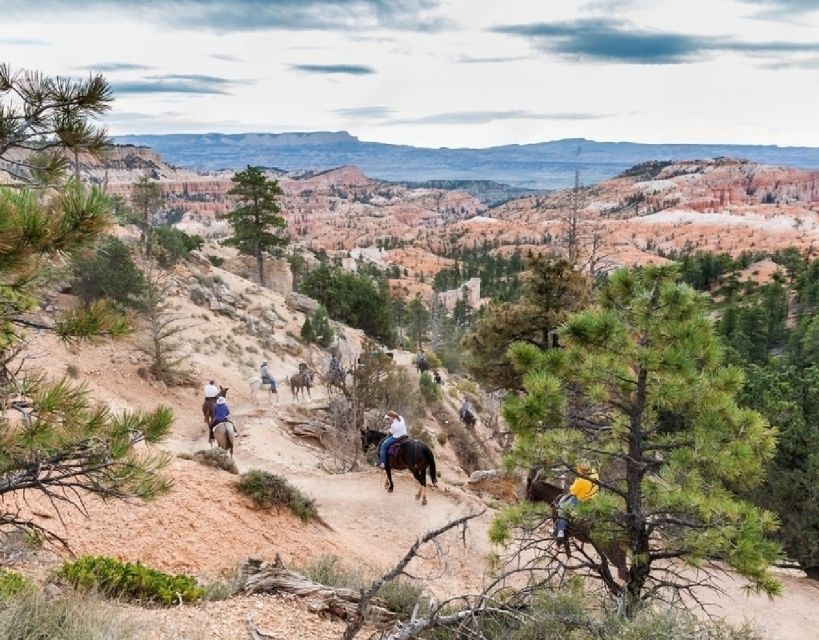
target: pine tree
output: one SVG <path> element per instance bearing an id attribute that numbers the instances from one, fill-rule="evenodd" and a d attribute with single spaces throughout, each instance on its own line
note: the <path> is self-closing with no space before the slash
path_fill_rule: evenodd
<path id="1" fill-rule="evenodd" d="M 52 189 L 33 192 L 19 186 L 0 190 L 0 375 L 0 402 L 6 409 L 0 416 L 0 528 L 11 526 L 39 530 L 40 526 L 19 515 L 12 498 L 18 492 L 37 491 L 46 495 L 55 510 L 64 504 L 84 511 L 83 494 L 88 492 L 108 497 L 153 496 L 167 488 L 167 483 L 158 473 L 167 461 L 166 456 L 133 452 L 134 444 L 159 442 L 167 435 L 173 420 L 171 409 L 160 407 L 151 412 L 113 415 L 105 405 L 92 403 L 86 390 L 63 380 L 51 382 L 25 365 L 25 328 L 30 327 L 53 332 L 65 340 L 122 335 L 130 329 L 127 323 L 101 302 L 63 316 L 52 323 L 38 320 L 34 312 L 52 272 L 53 258 L 89 247 L 109 223 L 110 203 L 98 189 L 85 190 L 75 181 L 67 185 L 53 184 Z M 111 98 L 107 83 L 99 76 L 81 84 L 62 78 L 50 79 L 34 73 L 11 75 L 5 65 L 0 70 L 0 163 L 11 162 L 13 176 L 22 183 L 53 178 L 65 167 L 66 152 L 100 152 L 104 149 L 105 131 L 94 127 L 87 119 L 107 110 Z M 33 147 L 46 154 L 37 159 L 25 153 Z M 11 94 L 11 103 L 3 102 Z"/>
<path id="2" fill-rule="evenodd" d="M 147 176 L 143 176 L 132 186 L 131 197 L 131 204 L 136 215 L 137 222 L 142 234 L 143 255 L 150 259 L 152 252 L 152 232 L 155 225 L 155 217 L 165 201 L 159 183 L 150 180 Z"/>
<path id="3" fill-rule="evenodd" d="M 522 389 L 521 373 L 513 366 L 507 354 L 510 344 L 516 341 L 524 341 L 544 350 L 554 345 L 555 330 L 566 318 L 570 312 L 582 309 L 588 300 L 589 282 L 565 260 L 553 260 L 540 256 L 531 256 L 528 261 L 528 270 L 521 300 L 516 303 L 492 303 L 475 322 L 474 331 L 463 338 L 462 344 L 466 353 L 466 361 L 469 372 L 481 381 L 503 389 Z"/>
<path id="4" fill-rule="evenodd" d="M 257 265 L 257 274 L 260 285 L 265 286 L 264 267 L 264 256 L 272 249 L 286 245 L 289 240 L 283 232 L 287 222 L 279 214 L 280 208 L 276 201 L 277 196 L 281 195 L 282 191 L 277 181 L 268 179 L 258 167 L 248 166 L 246 170 L 237 172 L 232 179 L 235 186 L 227 193 L 237 199 L 241 206 L 226 215 L 226 218 L 232 226 L 234 235 L 225 240 L 225 244 L 236 246 L 241 254 L 255 257 Z"/>
<path id="5" fill-rule="evenodd" d="M 587 460 L 600 470 L 601 495 L 578 506 L 577 514 L 592 521 L 592 538 L 601 546 L 613 542 L 624 546 L 629 556 L 628 578 L 623 586 L 612 579 L 607 561 L 580 563 L 625 603 L 626 614 L 633 615 L 641 601 L 669 590 L 691 592 L 700 579 L 679 569 L 686 563 L 707 571 L 710 560 L 718 558 L 765 592 L 778 593 L 779 585 L 766 570 L 778 554 L 778 546 L 766 537 L 775 529 L 775 517 L 738 498 L 736 493 L 759 482 L 775 448 L 775 432 L 756 411 L 740 408 L 734 398 L 744 383 L 740 370 L 723 364 L 723 348 L 705 312 L 703 298 L 686 285 L 677 284 L 674 267 L 651 267 L 636 272 L 617 271 L 600 290 L 597 307 L 572 316 L 558 332 L 564 348 L 543 350 L 531 344 L 518 343 L 511 348 L 512 359 L 522 372 L 525 394 L 508 398 L 502 411 L 516 438 L 509 463 L 529 467 L 540 464 L 574 471 L 576 460 Z M 493 535 L 499 542 L 508 539 L 511 524 L 520 523 L 520 510 L 501 520 Z"/>

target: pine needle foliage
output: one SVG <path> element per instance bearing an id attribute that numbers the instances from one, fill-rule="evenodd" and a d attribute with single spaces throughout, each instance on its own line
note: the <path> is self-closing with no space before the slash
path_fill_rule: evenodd
<path id="1" fill-rule="evenodd" d="M 0 528 L 17 527 L 66 543 L 20 513 L 15 496 L 31 490 L 44 494 L 58 516 L 61 508 L 73 508 L 85 513 L 85 493 L 114 498 L 153 497 L 168 489 L 168 483 L 160 473 L 168 458 L 145 449 L 138 453 L 133 448 L 138 443 L 156 444 L 166 437 L 174 419 L 171 409 L 159 405 L 154 411 L 113 415 L 105 405 L 93 403 L 86 388 L 67 379 L 49 381 L 26 363 L 26 328 L 53 332 L 65 341 L 121 336 L 131 330 L 128 322 L 104 303 L 93 303 L 87 308 L 54 319 L 37 313 L 44 290 L 48 287 L 56 264 L 90 247 L 110 223 L 111 202 L 99 189 L 87 189 L 74 180 L 64 184 L 54 181 L 66 164 L 66 152 L 102 154 L 107 146 L 105 131 L 90 121 L 108 110 L 112 96 L 103 76 L 92 76 L 87 82 L 47 77 L 32 72 L 12 73 L 8 67 L 0 64 L 0 163 L 18 183 L 0 190 L 0 407 Z M 50 189 L 30 190 L 24 185 L 48 180 Z"/>
<path id="2" fill-rule="evenodd" d="M 587 564 L 588 571 L 624 602 L 626 613 L 632 615 L 643 600 L 681 591 L 696 599 L 694 587 L 700 585 L 714 559 L 723 562 L 748 580 L 751 587 L 775 595 L 781 587 L 766 570 L 781 551 L 768 537 L 777 526 L 774 516 L 740 499 L 735 492 L 758 484 L 775 448 L 776 434 L 759 413 L 739 407 L 735 399 L 744 381 L 739 369 L 724 364 L 723 347 L 705 311 L 703 295 L 678 282 L 675 267 L 649 267 L 615 272 L 600 290 L 596 306 L 573 316 L 557 331 L 563 348 L 544 351 L 529 343 L 515 343 L 508 354 L 522 375 L 524 392 L 505 401 L 502 412 L 517 437 L 507 464 L 527 468 L 541 464 L 574 473 L 577 460 L 589 460 L 600 472 L 601 495 L 577 507 L 577 515 L 592 521 L 592 538 L 600 545 L 613 542 L 624 546 L 629 558 L 628 575 L 624 585 L 612 579 L 606 562 Z M 496 543 L 508 540 L 513 528 L 524 521 L 526 510 L 511 509 L 496 522 L 492 533 Z M 705 574 L 678 570 L 687 565 L 704 570 Z"/>
<path id="3" fill-rule="evenodd" d="M 49 77 L 35 71 L 20 70 L 15 72 L 8 64 L 0 64 L 0 156 L 4 161 L 4 170 L 10 173 L 15 181 L 26 184 L 49 185 L 57 182 L 74 159 L 75 175 L 78 170 L 78 154 L 83 153 L 98 157 L 105 153 L 110 144 L 105 127 L 96 125 L 95 119 L 110 110 L 113 97 L 110 86 L 101 74 L 90 75 L 87 80 L 78 80 L 62 76 Z"/>

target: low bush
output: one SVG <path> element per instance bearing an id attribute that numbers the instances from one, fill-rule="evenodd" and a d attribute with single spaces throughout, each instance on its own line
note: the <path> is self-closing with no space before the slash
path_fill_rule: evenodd
<path id="1" fill-rule="evenodd" d="M 305 565 L 296 568 L 297 572 L 301 573 L 314 582 L 334 588 L 346 588 L 356 591 L 367 588 L 378 576 L 374 575 L 366 575 L 359 571 L 344 566 L 338 556 L 330 554 L 320 557 Z M 382 600 L 387 608 L 403 617 L 410 616 L 423 595 L 423 589 L 419 584 L 407 579 L 397 579 L 386 582 L 375 595 Z M 419 606 L 419 612 L 422 616 L 426 611 Z"/>
<path id="2" fill-rule="evenodd" d="M 21 594 L 32 593 L 36 591 L 36 586 L 30 579 L 16 572 L 4 569 L 0 569 L 0 601 L 7 601 L 12 600 L 20 596 Z"/>
<path id="3" fill-rule="evenodd" d="M 262 509 L 277 508 L 287 508 L 303 521 L 319 520 L 318 512 L 313 499 L 305 495 L 298 489 L 289 484 L 286 479 L 268 472 L 257 470 L 251 470 L 241 475 L 236 485 L 237 489 L 243 494 L 250 498 L 256 508 Z"/>
<path id="4" fill-rule="evenodd" d="M 200 450 L 193 454 L 193 459 L 206 466 L 215 467 L 226 471 L 232 474 L 238 475 L 238 469 L 235 463 L 223 449 L 216 449 Z"/>
<path id="5" fill-rule="evenodd" d="M 440 386 L 434 382 L 433 378 L 427 370 L 419 376 L 419 385 L 420 391 L 427 403 L 436 404 L 441 401 L 442 393 Z"/>
<path id="6" fill-rule="evenodd" d="M 136 626 L 122 615 L 96 599 L 82 594 L 71 593 L 56 599 L 47 597 L 39 592 L 26 592 L 0 609 L 0 637 L 4 640 L 86 640 L 93 639 L 116 640 L 132 640 L 139 635 Z"/>
<path id="7" fill-rule="evenodd" d="M 147 567 L 139 563 L 122 563 L 112 558 L 101 556 L 82 556 L 76 561 L 63 563 L 58 571 L 58 575 L 80 590 L 94 590 L 108 597 L 119 598 L 169 605 L 179 602 L 193 602 L 202 598 L 205 592 L 192 577 L 182 574 L 173 575 Z"/>
<path id="8" fill-rule="evenodd" d="M 153 230 L 153 241 L 156 246 L 155 255 L 160 266 L 167 268 L 174 265 L 185 257 L 191 250 L 201 250 L 205 240 L 200 236 L 188 234 L 178 228 L 167 226 L 160 226 Z"/>

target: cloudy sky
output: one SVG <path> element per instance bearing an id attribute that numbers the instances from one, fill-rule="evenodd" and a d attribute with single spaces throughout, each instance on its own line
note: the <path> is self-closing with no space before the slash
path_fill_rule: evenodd
<path id="1" fill-rule="evenodd" d="M 362 139 L 424 146 L 477 147 L 577 137 L 608 141 L 734 143 L 819 146 L 819 0 L 140 0 L 1 0 L 0 61 L 53 74 L 81 75 L 102 71 L 115 88 L 116 104 L 108 120 L 112 133 L 222 132 L 346 130 Z"/>

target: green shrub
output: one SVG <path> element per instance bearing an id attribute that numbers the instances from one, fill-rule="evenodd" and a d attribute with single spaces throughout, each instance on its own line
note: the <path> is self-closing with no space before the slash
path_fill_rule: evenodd
<path id="1" fill-rule="evenodd" d="M 94 598 L 86 595 L 72 593 L 56 598 L 50 598 L 39 592 L 24 593 L 12 602 L 0 608 L 0 637 L 4 640 L 131 640 L 140 636 L 134 624 L 121 614 L 104 605 Z"/>
<path id="2" fill-rule="evenodd" d="M 419 385 L 420 391 L 426 402 L 432 404 L 436 404 L 441 401 L 442 393 L 440 386 L 435 383 L 432 376 L 427 370 L 419 376 Z"/>
<path id="3" fill-rule="evenodd" d="M 205 240 L 200 236 L 188 234 L 181 230 L 170 226 L 161 226 L 154 229 L 152 235 L 153 241 L 156 246 L 155 255 L 160 266 L 167 268 L 173 266 L 185 257 L 191 250 L 201 250 Z"/>
<path id="4" fill-rule="evenodd" d="M 423 588 L 416 582 L 406 579 L 399 578 L 385 583 L 376 595 L 384 600 L 387 608 L 397 613 L 402 617 L 407 617 L 411 616 L 416 606 L 419 602 L 423 594 Z M 424 615 L 426 612 L 425 608 L 419 606 L 419 615 Z"/>
<path id="5" fill-rule="evenodd" d="M 23 594 L 32 593 L 36 591 L 35 584 L 28 578 L 16 572 L 4 569 L 0 569 L 0 601 L 8 601 L 16 598 Z"/>
<path id="6" fill-rule="evenodd" d="M 74 262 L 74 273 L 78 282 L 71 288 L 87 305 L 95 300 L 105 298 L 124 304 L 132 304 L 142 293 L 145 287 L 145 278 L 131 258 L 128 247 L 116 237 L 106 236 L 94 253 L 77 257 Z"/>
<path id="7" fill-rule="evenodd" d="M 225 263 L 223 258 L 216 255 L 207 254 L 207 258 L 213 266 L 220 267 Z"/>
<path id="8" fill-rule="evenodd" d="M 139 563 L 122 563 L 112 558 L 100 556 L 83 556 L 74 562 L 63 562 L 57 574 L 64 578 L 76 588 L 82 590 L 95 590 L 108 597 L 119 598 L 169 605 L 182 601 L 187 602 L 197 601 L 203 597 L 204 591 L 192 577 L 182 574 L 173 575 L 147 567 Z"/>
<path id="9" fill-rule="evenodd" d="M 193 459 L 206 466 L 215 467 L 226 471 L 233 474 L 238 474 L 238 469 L 235 463 L 223 449 L 209 449 L 207 450 L 200 450 L 193 454 Z"/>
<path id="10" fill-rule="evenodd" d="M 319 519 L 314 500 L 304 494 L 298 489 L 289 484 L 286 479 L 268 472 L 257 470 L 251 470 L 241 475 L 236 485 L 239 491 L 250 498 L 256 508 L 262 509 L 277 508 L 287 508 L 298 517 L 305 522 Z"/>

